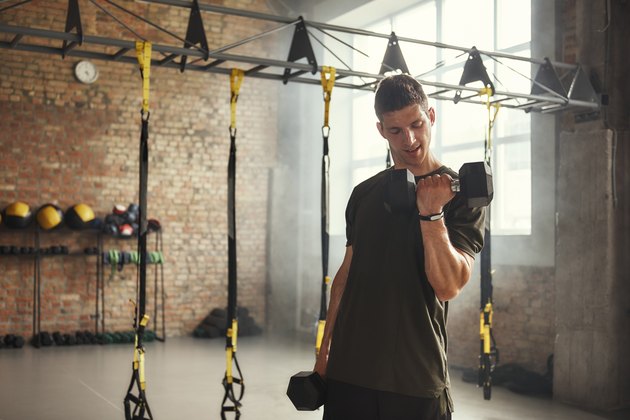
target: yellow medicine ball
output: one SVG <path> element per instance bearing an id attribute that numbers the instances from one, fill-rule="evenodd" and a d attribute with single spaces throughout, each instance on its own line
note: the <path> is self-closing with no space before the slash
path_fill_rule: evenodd
<path id="1" fill-rule="evenodd" d="M 2 217 L 6 226 L 10 228 L 23 228 L 27 227 L 30 223 L 32 219 L 32 213 L 29 205 L 23 202 L 18 201 L 10 204 L 4 209 Z"/>
<path id="2" fill-rule="evenodd" d="M 63 219 L 63 213 L 59 207 L 53 204 L 46 204 L 40 208 L 37 213 L 37 221 L 40 227 L 45 230 L 49 230 L 53 229 L 57 227 L 62 223 Z"/>
<path id="3" fill-rule="evenodd" d="M 66 225 L 72 229 L 76 229 L 78 230 L 87 228 L 91 226 L 91 222 L 95 221 L 95 216 L 94 212 L 91 207 L 83 203 L 79 203 L 68 208 L 65 214 L 64 218 Z"/>

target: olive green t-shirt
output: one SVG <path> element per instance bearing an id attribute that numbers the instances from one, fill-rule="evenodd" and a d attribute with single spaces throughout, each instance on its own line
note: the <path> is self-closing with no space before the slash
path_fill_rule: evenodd
<path id="1" fill-rule="evenodd" d="M 424 271 L 424 252 L 417 209 L 404 212 L 390 212 L 384 205 L 389 170 L 385 170 L 356 186 L 349 200 L 346 211 L 346 227 L 347 245 L 354 248 L 346 286 L 341 300 L 332 338 L 327 370 L 329 378 L 367 388 L 426 398 L 444 397 L 450 412 L 452 408 L 448 387 L 446 318 L 449 302 L 441 302 L 437 299 Z M 485 208 L 468 209 L 463 198 L 458 193 L 445 207 L 445 222 L 452 245 L 472 256 L 482 249 L 485 218 Z M 447 173 L 454 178 L 458 178 L 455 172 L 443 166 L 429 175 Z"/>

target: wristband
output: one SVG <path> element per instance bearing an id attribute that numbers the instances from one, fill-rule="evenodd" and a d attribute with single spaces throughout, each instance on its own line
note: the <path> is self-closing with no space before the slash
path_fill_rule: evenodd
<path id="1" fill-rule="evenodd" d="M 444 213 L 442 210 L 442 212 L 425 216 L 419 213 L 419 219 L 422 221 L 436 221 L 441 219 L 444 217 Z"/>

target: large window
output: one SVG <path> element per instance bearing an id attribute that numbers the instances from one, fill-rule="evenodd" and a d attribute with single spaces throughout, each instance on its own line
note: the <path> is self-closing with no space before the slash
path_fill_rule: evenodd
<path id="1" fill-rule="evenodd" d="M 426 0 L 401 12 L 380 18 L 366 29 L 382 33 L 393 31 L 399 36 L 485 50 L 506 52 L 521 56 L 530 56 L 530 0 Z M 493 132 L 493 152 L 492 161 L 495 183 L 495 198 L 493 202 L 492 219 L 493 235 L 529 235 L 531 231 L 531 187 L 530 116 L 522 111 L 501 109 L 497 117 Z M 488 114 L 485 107 L 461 102 L 455 105 L 452 101 L 432 100 L 431 104 L 436 109 L 437 119 L 433 134 L 433 150 L 441 161 L 456 170 L 465 162 L 484 160 L 484 141 L 487 135 Z M 353 152 L 352 181 L 354 185 L 385 168 L 386 142 L 380 138 L 374 126 L 376 119 L 373 110 L 373 94 L 355 91 L 353 95 Z M 467 55 L 459 51 L 412 44 L 402 42 L 401 47 L 410 72 L 420 79 L 458 85 Z M 525 92 L 529 91 L 531 70 L 529 62 L 503 59 L 500 63 L 484 56 L 484 64 L 497 90 Z M 364 37 L 356 37 L 354 46 L 363 53 L 354 53 L 353 62 L 363 68 L 368 63 L 377 73 L 384 52 L 383 43 Z M 427 87 L 427 92 L 431 93 L 433 88 Z"/>

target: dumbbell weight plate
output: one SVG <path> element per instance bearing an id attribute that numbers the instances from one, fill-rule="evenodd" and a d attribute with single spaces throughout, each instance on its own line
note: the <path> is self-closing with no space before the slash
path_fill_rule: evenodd
<path id="1" fill-rule="evenodd" d="M 491 202 L 493 198 L 493 182 L 491 169 L 486 162 L 471 162 L 463 164 L 459 171 L 461 187 L 461 192 L 466 198 L 467 206 L 471 208 L 488 206 Z"/>
<path id="2" fill-rule="evenodd" d="M 297 410 L 302 411 L 314 411 L 324 404 L 326 397 L 326 383 L 318 373 L 313 371 L 303 371 L 291 376 L 287 391 L 287 395 Z"/>

